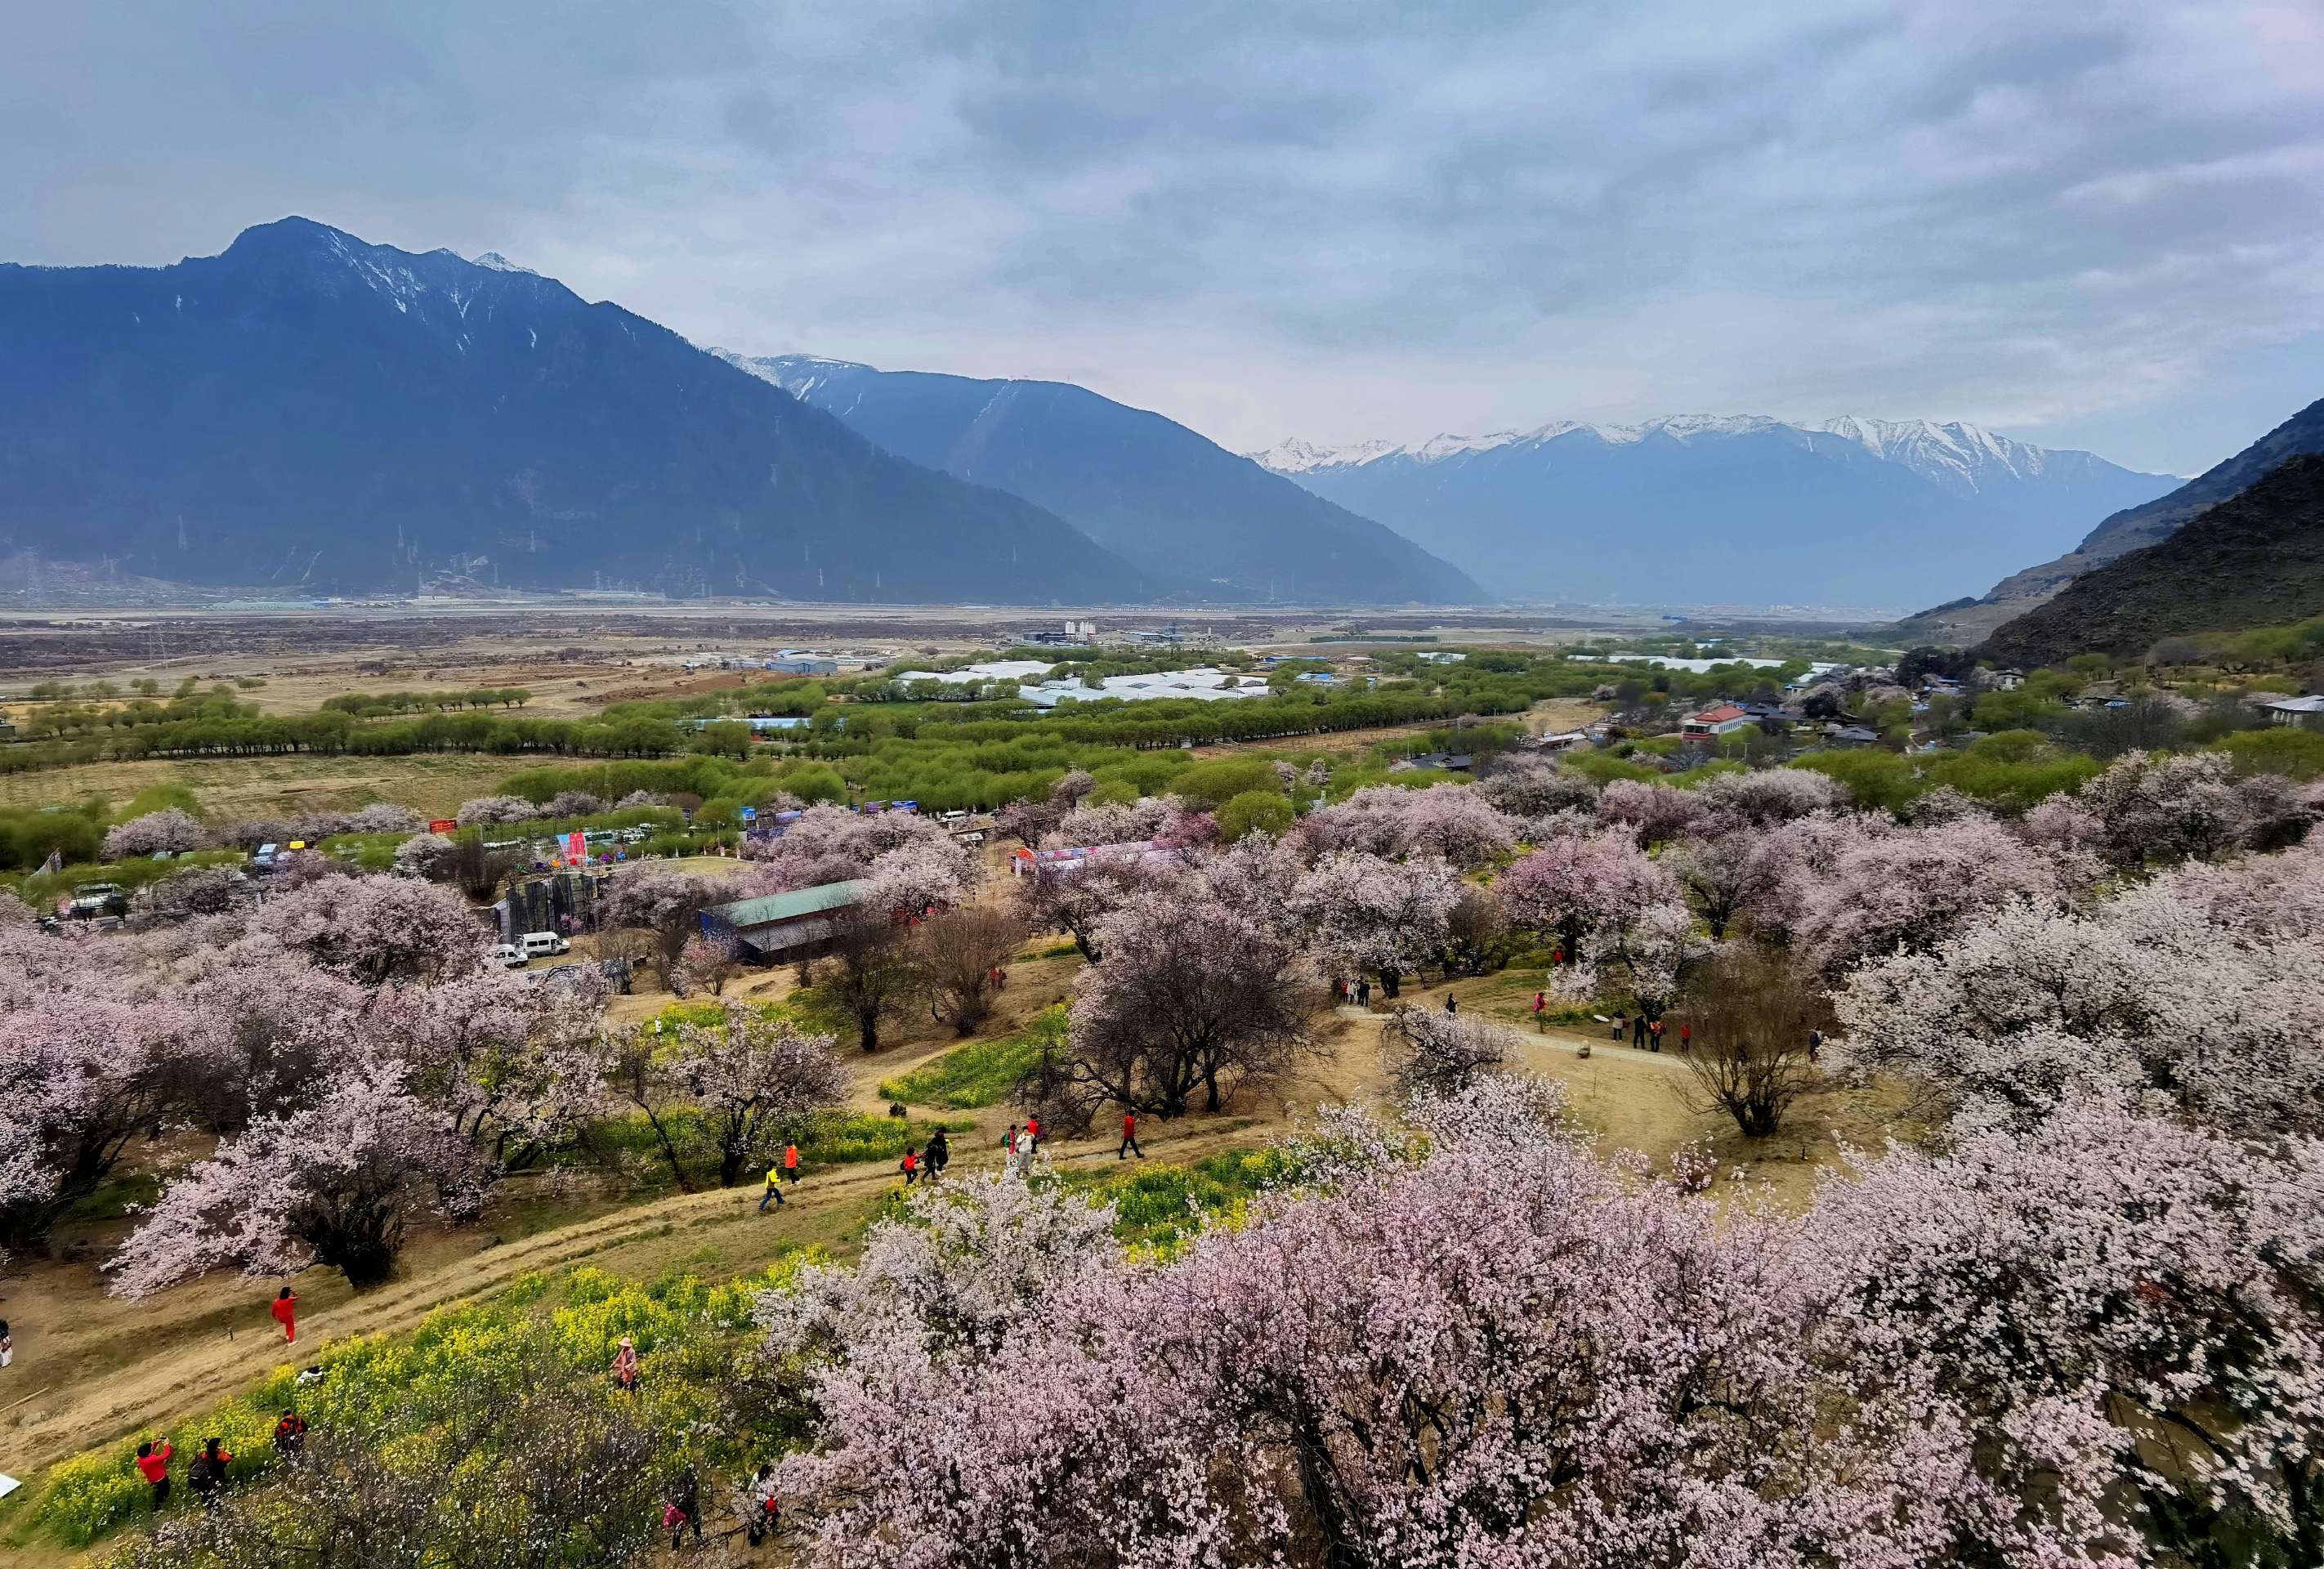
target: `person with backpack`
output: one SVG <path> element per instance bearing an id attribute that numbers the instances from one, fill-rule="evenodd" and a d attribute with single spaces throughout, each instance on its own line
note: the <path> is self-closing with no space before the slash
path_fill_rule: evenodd
<path id="1" fill-rule="evenodd" d="M 779 1167 L 770 1165 L 765 1175 L 765 1190 L 757 1212 L 763 1214 L 770 1202 L 779 1207 L 787 1203 L 780 1187 L 781 1172 Z"/>
<path id="2" fill-rule="evenodd" d="M 223 1451 L 220 1438 L 213 1436 L 207 1439 L 203 1451 L 198 1454 L 189 1468 L 189 1478 L 190 1487 L 206 1510 L 217 1510 L 227 1479 L 227 1469 L 233 1459 L 231 1454 Z"/>
<path id="3" fill-rule="evenodd" d="M 295 1321 L 297 1297 L 290 1287 L 285 1285 L 280 1290 L 270 1309 L 271 1315 L 284 1329 L 286 1345 L 295 1342 Z"/>
<path id="4" fill-rule="evenodd" d="M 168 1465 L 174 1454 L 173 1445 L 165 1441 L 157 1445 L 149 1440 L 139 1444 L 134 1465 L 151 1487 L 151 1508 L 157 1515 L 165 1506 L 171 1489 Z"/>
<path id="5" fill-rule="evenodd" d="M 931 1184 L 941 1178 L 949 1163 L 949 1151 L 948 1141 L 943 1131 L 939 1129 L 930 1137 L 924 1152 L 925 1175 Z"/>
<path id="6" fill-rule="evenodd" d="M 1133 1111 L 1125 1109 L 1122 1121 L 1122 1139 L 1118 1153 L 1118 1159 L 1126 1158 L 1128 1154 L 1134 1152 L 1140 1160 L 1145 1158 L 1136 1138 L 1136 1116 Z"/>
<path id="7" fill-rule="evenodd" d="M 286 1408 L 273 1429 L 272 1441 L 278 1454 L 287 1463 L 294 1462 L 302 1454 L 308 1425 L 294 1410 Z"/>
<path id="8" fill-rule="evenodd" d="M 918 1151 L 915 1149 L 908 1149 L 899 1162 L 899 1169 L 904 1178 L 904 1186 L 910 1186 L 916 1183 L 919 1175 L 920 1160 Z"/>

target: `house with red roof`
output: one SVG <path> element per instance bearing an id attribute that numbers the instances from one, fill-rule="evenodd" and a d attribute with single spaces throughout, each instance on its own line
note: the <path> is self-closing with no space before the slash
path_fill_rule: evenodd
<path id="1" fill-rule="evenodd" d="M 1752 724 L 1751 716 L 1741 707 L 1729 704 L 1723 704 L 1687 716 L 1682 725 L 1681 734 L 1687 738 L 1706 738 L 1728 734 Z"/>

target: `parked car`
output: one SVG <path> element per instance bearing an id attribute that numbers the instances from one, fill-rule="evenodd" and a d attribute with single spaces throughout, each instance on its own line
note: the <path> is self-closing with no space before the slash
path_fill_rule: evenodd
<path id="1" fill-rule="evenodd" d="M 527 953 L 513 945 L 503 943 L 495 946 L 493 950 L 493 957 L 506 968 L 524 967 L 529 962 Z"/>
<path id="2" fill-rule="evenodd" d="M 66 914 L 72 919 L 95 919 L 106 917 L 118 918 L 125 916 L 129 908 L 126 890 L 114 882 L 88 882 L 75 885 Z"/>
<path id="3" fill-rule="evenodd" d="M 570 948 L 570 942 L 559 934 L 549 931 L 525 933 L 521 939 L 521 949 L 526 958 L 566 954 Z"/>

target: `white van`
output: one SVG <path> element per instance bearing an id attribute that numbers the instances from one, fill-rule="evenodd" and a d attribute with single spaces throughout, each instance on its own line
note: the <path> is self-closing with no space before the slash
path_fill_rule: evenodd
<path id="1" fill-rule="evenodd" d="M 570 950 L 569 941 L 560 935 L 548 930 L 525 934 L 521 939 L 521 948 L 526 958 L 565 954 Z"/>
<path id="2" fill-rule="evenodd" d="M 493 950 L 493 957 L 507 968 L 524 967 L 528 963 L 528 956 L 524 951 L 514 946 L 503 943 L 495 946 Z"/>

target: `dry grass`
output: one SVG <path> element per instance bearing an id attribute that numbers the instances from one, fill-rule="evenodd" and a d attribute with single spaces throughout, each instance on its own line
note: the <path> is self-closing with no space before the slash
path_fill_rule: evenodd
<path id="1" fill-rule="evenodd" d="M 499 780 L 525 765 L 524 760 L 487 754 L 450 753 L 388 757 L 318 757 L 300 755 L 249 759 L 150 760 L 91 763 L 0 776 L 0 805 L 22 807 L 75 801 L 90 795 L 102 795 L 117 805 L 156 785 L 184 785 L 194 791 L 205 816 L 213 821 L 277 816 L 305 810 L 344 810 L 383 800 L 406 805 L 429 817 L 447 815 L 464 800 L 490 792 Z"/>

